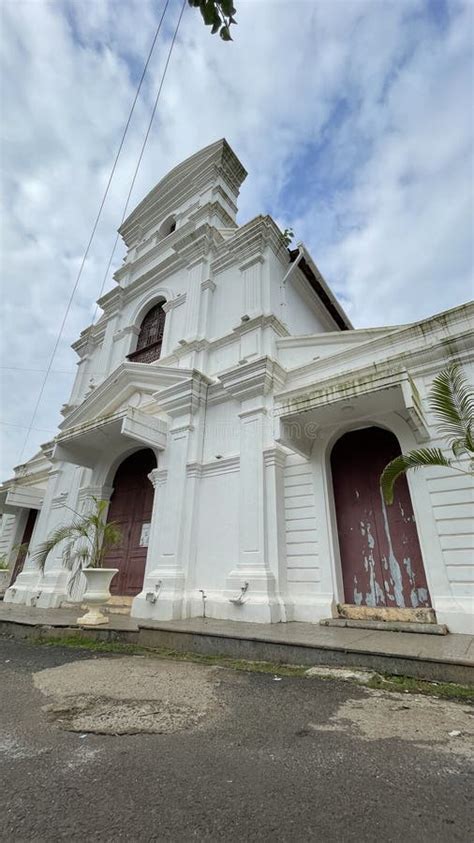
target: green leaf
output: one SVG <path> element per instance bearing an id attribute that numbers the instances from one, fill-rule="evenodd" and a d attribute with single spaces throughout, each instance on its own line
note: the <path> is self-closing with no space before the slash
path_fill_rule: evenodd
<path id="1" fill-rule="evenodd" d="M 231 41 L 233 40 L 230 34 L 229 28 L 226 26 L 222 26 L 221 30 L 220 31 L 220 36 L 223 41 Z"/>
<path id="2" fill-rule="evenodd" d="M 223 12 L 226 17 L 229 17 L 237 13 L 235 8 L 234 8 L 232 0 L 220 0 L 220 4 Z"/>
<path id="3" fill-rule="evenodd" d="M 402 454 L 390 462 L 383 471 L 380 480 L 381 489 L 385 500 L 387 504 L 392 504 L 394 496 L 394 485 L 397 479 L 409 469 L 416 469 L 426 466 L 436 466 L 451 467 L 451 461 L 447 459 L 439 448 L 426 448 L 412 451 L 407 454 Z"/>
<path id="4" fill-rule="evenodd" d="M 62 543 L 66 543 L 62 551 L 63 560 L 67 568 L 73 569 L 75 561 L 79 559 L 81 568 L 87 563 L 90 567 L 99 567 L 103 564 L 106 552 L 121 542 L 121 532 L 115 522 L 106 522 L 108 502 L 93 497 L 93 511 L 77 518 L 78 520 L 69 525 L 65 525 L 53 531 L 46 541 L 39 546 L 33 557 L 37 562 L 41 570 L 44 570 L 48 555 L 56 547 Z"/>
<path id="5" fill-rule="evenodd" d="M 474 449 L 474 444 L 472 432 L 474 423 L 474 392 L 467 382 L 458 364 L 452 364 L 437 374 L 430 389 L 429 403 L 438 423 L 439 432 L 446 437 L 450 446 L 459 441 L 464 440 L 465 451 L 473 453 Z M 459 445 L 455 445 L 458 450 Z"/>
<path id="6" fill-rule="evenodd" d="M 201 7 L 201 11 L 205 24 L 211 26 L 215 23 L 216 17 L 216 11 L 215 0 L 207 0 Z"/>

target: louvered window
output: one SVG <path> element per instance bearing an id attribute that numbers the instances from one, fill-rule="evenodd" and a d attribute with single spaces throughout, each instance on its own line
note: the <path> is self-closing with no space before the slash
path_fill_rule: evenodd
<path id="1" fill-rule="evenodd" d="M 137 362 L 150 363 L 160 358 L 166 314 L 163 308 L 164 301 L 153 307 L 146 315 L 143 320 L 140 329 L 136 350 L 132 353 L 128 355 L 128 359 L 133 362 Z"/>

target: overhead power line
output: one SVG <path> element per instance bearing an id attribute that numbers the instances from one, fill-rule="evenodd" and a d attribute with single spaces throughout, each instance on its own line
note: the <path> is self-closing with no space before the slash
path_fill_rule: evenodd
<path id="1" fill-rule="evenodd" d="M 101 201 L 73 288 L 70 295 L 57 337 L 45 373 L 35 405 L 31 420 L 28 426 L 27 431 L 19 458 L 20 464 L 25 452 L 30 433 L 33 428 L 39 407 L 52 366 L 64 329 L 82 274 L 103 210 L 115 172 L 145 76 L 155 47 L 170 0 L 166 0 L 163 9 L 136 91 L 132 105 L 128 116 Z M 186 0 L 184 0 L 175 32 L 160 85 L 159 93 L 161 89 L 184 10 Z M 144 143 L 133 178 L 129 197 L 133 188 L 151 126 L 151 121 L 149 125 Z M 158 94 L 152 113 L 153 117 L 157 107 Z"/>
<path id="2" fill-rule="evenodd" d="M 131 197 L 143 156 L 154 120 L 161 93 L 166 76 L 170 60 L 186 5 L 187 0 L 183 0 L 181 10 L 167 56 L 161 80 L 154 103 L 148 126 L 130 186 L 122 214 L 121 220 L 119 229 L 126 217 Z M 120 235 L 117 233 L 107 266 L 99 293 L 98 299 L 100 299 L 106 284 L 108 276 Z M 96 304 L 93 320 L 94 323 L 98 312 L 98 307 Z"/>

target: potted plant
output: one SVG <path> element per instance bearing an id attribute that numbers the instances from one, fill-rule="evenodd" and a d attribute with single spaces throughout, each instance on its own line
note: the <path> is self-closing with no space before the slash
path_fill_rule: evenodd
<path id="1" fill-rule="evenodd" d="M 69 584 L 70 589 L 82 572 L 86 579 L 86 588 L 83 599 L 89 609 L 84 616 L 78 618 L 78 624 L 95 625 L 108 623 L 109 617 L 101 612 L 99 606 L 110 598 L 110 584 L 118 569 L 103 567 L 107 552 L 121 542 L 121 533 L 115 523 L 106 521 L 107 501 L 92 497 L 93 507 L 91 511 L 83 515 L 77 515 L 77 520 L 68 525 L 57 528 L 40 547 L 34 557 L 43 572 L 49 552 L 65 541 L 63 557 L 67 567 L 73 572 Z"/>

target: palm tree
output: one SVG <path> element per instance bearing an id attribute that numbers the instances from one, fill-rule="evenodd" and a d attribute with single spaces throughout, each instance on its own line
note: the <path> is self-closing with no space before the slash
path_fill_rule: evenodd
<path id="1" fill-rule="evenodd" d="M 82 515 L 77 514 L 77 519 L 70 524 L 57 528 L 39 547 L 33 557 L 37 562 L 39 567 L 43 572 L 49 553 L 56 547 L 64 541 L 63 559 L 67 567 L 73 572 L 69 584 L 70 591 L 76 578 L 85 567 L 102 568 L 107 553 L 111 548 L 118 545 L 121 540 L 121 532 L 114 522 L 107 523 L 106 518 L 108 502 L 91 496 L 94 506 L 90 513 Z"/>
<path id="2" fill-rule="evenodd" d="M 382 472 L 380 483 L 383 495 L 387 504 L 393 504 L 394 485 L 398 477 L 410 469 L 416 469 L 426 466 L 444 466 L 465 474 L 472 475 L 474 466 L 474 393 L 458 365 L 453 363 L 438 374 L 433 382 L 428 399 L 429 405 L 437 421 L 437 429 L 440 435 L 444 436 L 456 460 L 467 457 L 469 467 L 468 471 L 453 463 L 453 459 L 445 456 L 440 448 L 424 448 L 411 451 L 407 454 L 402 454 L 390 462 Z"/>

